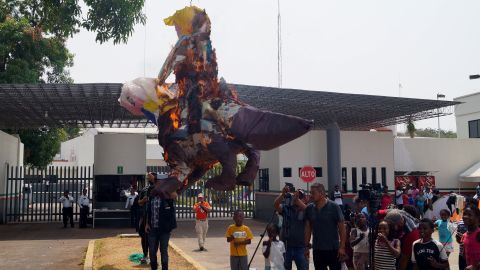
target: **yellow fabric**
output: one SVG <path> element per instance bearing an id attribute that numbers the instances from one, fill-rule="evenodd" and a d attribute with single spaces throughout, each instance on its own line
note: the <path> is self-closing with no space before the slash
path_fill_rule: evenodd
<path id="1" fill-rule="evenodd" d="M 243 241 L 249 239 L 253 239 L 253 235 L 251 231 L 248 226 L 243 225 L 241 226 L 236 226 L 235 224 L 231 224 L 228 228 L 225 234 L 226 238 L 230 236 L 237 236 L 234 240 L 230 242 L 230 256 L 247 256 L 248 254 L 247 252 L 246 245 L 242 245 L 236 246 L 234 244 L 235 241 Z"/>
<path id="2" fill-rule="evenodd" d="M 176 26 L 178 31 L 183 35 L 191 35 L 192 33 L 192 21 L 197 12 L 203 12 L 203 10 L 195 6 L 189 6 L 177 11 L 171 16 L 165 19 L 164 18 L 164 23 L 169 26 Z"/>

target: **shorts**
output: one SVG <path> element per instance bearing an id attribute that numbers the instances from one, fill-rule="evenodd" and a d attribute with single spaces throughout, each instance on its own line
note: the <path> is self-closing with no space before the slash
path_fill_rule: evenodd
<path id="1" fill-rule="evenodd" d="M 442 243 L 442 245 L 443 245 L 446 252 L 451 253 L 455 250 L 454 249 L 453 242 L 449 242 L 451 243 Z"/>

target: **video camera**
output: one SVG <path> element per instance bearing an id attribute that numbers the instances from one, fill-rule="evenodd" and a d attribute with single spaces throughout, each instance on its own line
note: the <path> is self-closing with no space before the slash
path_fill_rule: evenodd
<path id="1" fill-rule="evenodd" d="M 285 182 L 285 188 L 287 188 L 287 193 L 285 193 L 284 201 L 284 205 L 287 206 L 292 206 L 293 204 L 293 192 L 294 194 L 296 190 L 294 185 L 291 183 Z M 298 197 L 300 200 L 304 198 L 305 196 L 305 192 L 304 194 L 303 190 L 299 189 Z"/>
<path id="2" fill-rule="evenodd" d="M 381 184 L 377 183 L 372 185 L 373 184 L 366 183 L 368 184 L 362 184 L 359 186 L 363 189 L 359 191 L 359 195 L 358 196 L 360 200 L 363 200 L 368 202 L 370 211 L 371 213 L 375 213 L 379 210 L 380 206 L 381 199 L 382 193 L 382 188 Z"/>

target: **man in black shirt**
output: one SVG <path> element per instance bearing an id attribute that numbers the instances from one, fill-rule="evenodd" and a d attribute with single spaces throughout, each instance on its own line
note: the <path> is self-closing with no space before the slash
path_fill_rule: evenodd
<path id="1" fill-rule="evenodd" d="M 322 184 L 316 183 L 311 186 L 311 196 L 314 202 L 307 206 L 306 212 L 305 235 L 305 243 L 309 246 L 311 236 L 313 231 L 313 258 L 315 269 L 327 269 L 328 266 L 330 270 L 340 270 L 341 266 L 340 261 L 344 260 L 346 255 L 345 249 L 346 235 L 346 231 L 344 223 L 344 218 L 340 207 L 334 202 L 328 199 L 325 188 Z M 305 252 L 305 257 L 310 257 L 308 248 Z"/>
<path id="2" fill-rule="evenodd" d="M 141 190 L 139 194 L 136 198 L 136 204 L 138 204 L 138 211 L 137 213 L 139 221 L 138 230 L 139 235 L 141 238 L 141 244 L 144 257 L 140 260 L 142 264 L 146 264 L 148 255 L 148 237 L 145 231 L 146 221 L 146 211 L 148 199 L 150 193 L 154 186 L 155 182 L 159 175 L 155 172 L 149 172 L 147 175 L 148 185 Z"/>
<path id="3" fill-rule="evenodd" d="M 306 205 L 302 202 L 303 192 L 299 190 L 289 194 L 290 188 L 286 185 L 279 196 L 277 198 L 274 203 L 275 208 L 279 214 L 283 215 L 283 221 L 281 231 L 280 238 L 284 243 L 286 247 L 285 260 L 284 265 L 286 270 L 292 270 L 292 263 L 294 260 L 298 270 L 308 270 L 308 262 L 304 256 L 305 250 L 304 234 L 305 224 L 305 213 Z"/>
<path id="4" fill-rule="evenodd" d="M 170 199 L 163 199 L 159 196 L 150 196 L 147 203 L 147 221 L 145 230 L 148 234 L 149 249 L 150 255 L 150 264 L 152 270 L 158 270 L 157 253 L 158 248 L 160 247 L 161 259 L 161 270 L 168 270 L 168 244 L 170 237 L 170 232 L 177 227 L 174 200 Z"/>

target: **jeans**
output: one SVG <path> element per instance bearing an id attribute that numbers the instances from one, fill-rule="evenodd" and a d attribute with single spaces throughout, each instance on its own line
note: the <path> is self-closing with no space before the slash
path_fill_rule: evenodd
<path id="1" fill-rule="evenodd" d="M 285 255 L 285 261 L 284 265 L 286 270 L 291 270 L 293 261 L 294 261 L 298 270 L 308 270 L 309 266 L 309 264 L 304 255 L 305 249 L 304 247 L 287 247 Z"/>
<path id="2" fill-rule="evenodd" d="M 168 244 L 170 236 L 170 233 L 162 232 L 158 231 L 152 228 L 148 234 L 148 238 L 150 257 L 150 264 L 152 270 L 158 270 L 157 251 L 160 246 L 161 266 L 161 270 L 168 270 Z"/>
<path id="3" fill-rule="evenodd" d="M 314 266 L 316 270 L 327 270 L 327 266 L 329 270 L 340 270 L 341 268 L 341 264 L 338 260 L 337 256 L 338 254 L 338 250 L 313 250 L 313 256 Z"/>

